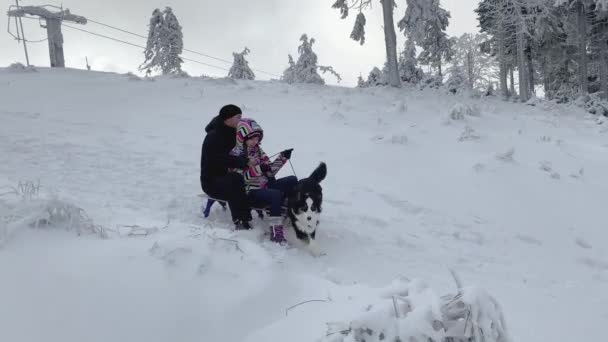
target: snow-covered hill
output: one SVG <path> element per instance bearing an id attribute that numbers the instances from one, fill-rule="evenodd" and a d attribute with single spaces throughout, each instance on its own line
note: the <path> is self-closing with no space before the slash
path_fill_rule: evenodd
<path id="1" fill-rule="evenodd" d="M 325 337 L 328 322 L 349 318 L 362 304 L 401 277 L 424 280 L 438 295 L 456 291 L 449 269 L 456 271 L 464 283 L 486 289 L 502 306 L 513 342 L 577 341 L 604 341 L 608 314 L 608 237 L 605 212 L 608 189 L 608 123 L 601 124 L 576 109 L 543 103 L 533 106 L 451 95 L 439 90 L 354 89 L 261 82 L 185 78 L 144 80 L 122 75 L 71 70 L 40 69 L 34 72 L 0 68 L 0 341 L 314 341 Z M 216 207 L 209 220 L 202 219 L 199 179 L 200 147 L 207 123 L 226 102 L 238 105 L 265 128 L 264 150 L 273 153 L 293 146 L 293 166 L 299 178 L 308 175 L 321 160 L 328 164 L 328 177 L 324 183 L 325 205 L 318 240 L 326 255 L 316 259 L 300 250 L 281 247 L 263 239 L 259 220 L 255 232 L 232 232 L 223 212 Z"/>

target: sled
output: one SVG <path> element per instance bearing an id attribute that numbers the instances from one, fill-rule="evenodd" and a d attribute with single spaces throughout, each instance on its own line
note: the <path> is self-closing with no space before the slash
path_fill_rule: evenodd
<path id="1" fill-rule="evenodd" d="M 227 209 L 227 201 L 220 199 L 214 198 L 204 193 L 198 195 L 199 197 L 208 199 L 202 211 L 205 218 L 208 218 L 210 214 L 212 206 L 216 203 L 215 202 L 219 203 L 224 211 L 228 210 Z M 251 210 L 255 210 L 257 214 L 260 219 L 264 219 L 265 215 L 270 216 L 270 206 L 260 206 L 258 202 L 257 206 L 254 202 L 254 205 L 250 206 Z M 281 209 L 282 216 L 285 216 L 287 212 L 287 206 L 283 205 Z"/>

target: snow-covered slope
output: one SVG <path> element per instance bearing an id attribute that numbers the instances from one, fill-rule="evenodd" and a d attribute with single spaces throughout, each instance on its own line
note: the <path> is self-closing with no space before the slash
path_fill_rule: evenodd
<path id="1" fill-rule="evenodd" d="M 608 186 L 608 129 L 576 109 L 542 104 L 535 107 L 503 102 L 495 98 L 477 99 L 448 95 L 438 90 L 353 89 L 261 82 L 178 78 L 149 81 L 123 75 L 67 70 L 18 71 L 13 68 L 0 70 L 0 341 L 313 341 L 325 337 L 328 321 L 350 318 L 353 310 L 400 276 L 425 280 L 438 294 L 456 290 L 448 268 L 455 270 L 466 284 L 484 288 L 501 303 L 513 341 L 604 341 L 603 327 L 608 323 L 608 256 L 605 203 Z M 328 177 L 324 183 L 325 204 L 318 241 L 326 255 L 315 259 L 301 250 L 283 248 L 263 239 L 259 220 L 256 231 L 235 233 L 218 207 L 207 221 L 200 214 L 199 158 L 205 125 L 225 103 L 235 103 L 265 128 L 264 150 L 273 153 L 293 146 L 293 165 L 299 178 L 308 175 L 321 160 L 328 164 Z M 41 183 L 38 191 L 17 184 Z M 75 228 L 96 233 L 76 235 Z M 56 223 L 54 229 L 44 229 L 47 222 Z M 129 236 L 145 230 L 147 236 Z M 307 300 L 316 300 L 285 310 Z"/>

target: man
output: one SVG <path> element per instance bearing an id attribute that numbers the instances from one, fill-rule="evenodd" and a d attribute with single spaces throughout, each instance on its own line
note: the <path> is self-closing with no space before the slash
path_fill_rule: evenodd
<path id="1" fill-rule="evenodd" d="M 205 129 L 207 133 L 202 146 L 201 159 L 201 169 L 200 180 L 203 191 L 211 197 L 227 201 L 230 208 L 232 219 L 238 229 L 251 229 L 250 222 L 251 218 L 249 204 L 245 190 L 243 177 L 237 173 L 228 172 L 229 168 L 247 169 L 249 159 L 245 156 L 233 156 L 229 154 L 236 144 L 236 127 L 242 116 L 241 108 L 231 104 L 221 108 L 219 114 L 209 123 Z"/>

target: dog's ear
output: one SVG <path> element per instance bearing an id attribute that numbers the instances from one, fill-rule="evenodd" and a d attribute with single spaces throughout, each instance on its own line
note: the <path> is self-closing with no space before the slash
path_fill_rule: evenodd
<path id="1" fill-rule="evenodd" d="M 325 178 L 327 174 L 327 167 L 325 163 L 321 162 L 319 166 L 313 171 L 309 178 L 310 179 L 316 183 L 321 183 Z"/>

